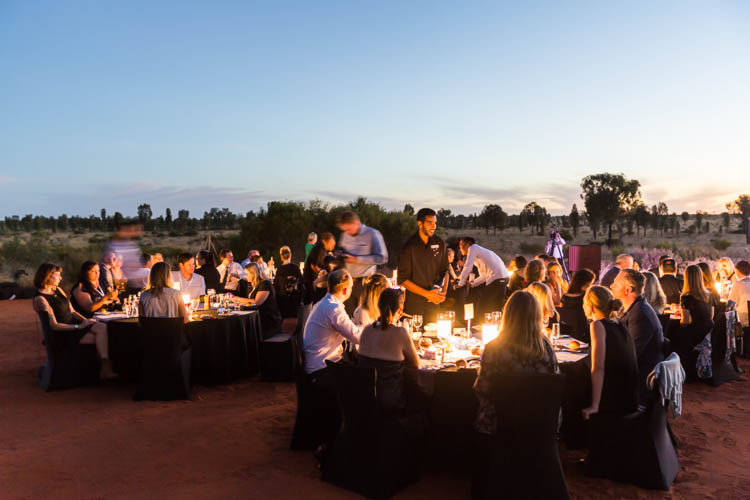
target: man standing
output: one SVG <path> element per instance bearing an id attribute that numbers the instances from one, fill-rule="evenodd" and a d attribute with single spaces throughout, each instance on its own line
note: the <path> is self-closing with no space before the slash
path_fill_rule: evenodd
<path id="1" fill-rule="evenodd" d="M 625 269 L 619 272 L 611 287 L 614 296 L 622 301 L 625 312 L 621 320 L 628 330 L 634 341 L 639 371 L 639 391 L 641 404 L 645 404 L 648 396 L 647 377 L 654 368 L 656 364 L 664 360 L 663 346 L 664 340 L 662 326 L 656 313 L 642 294 L 645 278 L 640 272 L 630 269 Z"/>
<path id="2" fill-rule="evenodd" d="M 347 270 L 353 279 L 353 287 L 351 295 L 345 304 L 346 312 L 351 316 L 358 305 L 363 286 L 363 280 L 375 273 L 377 266 L 388 262 L 388 252 L 381 233 L 377 230 L 362 224 L 358 215 L 350 210 L 340 214 L 337 218 L 337 225 L 342 232 L 340 236 L 338 245 Z"/>
<path id="3" fill-rule="evenodd" d="M 172 279 L 175 284 L 179 283 L 180 291 L 182 295 L 189 295 L 191 300 L 206 294 L 205 279 L 200 275 L 195 273 L 195 259 L 193 255 L 189 253 L 181 253 L 178 257 L 178 264 L 179 270 L 172 273 Z"/>
<path id="4" fill-rule="evenodd" d="M 668 258 L 663 261 L 661 266 L 662 270 L 662 275 L 659 280 L 667 299 L 667 304 L 679 304 L 684 282 L 685 281 L 677 277 L 675 260 L 671 258 Z"/>
<path id="5" fill-rule="evenodd" d="M 401 251 L 398 264 L 398 283 L 406 289 L 406 297 L 404 310 L 408 314 L 418 314 L 423 316 L 425 323 L 436 321 L 439 305 L 445 301 L 446 281 L 448 277 L 448 261 L 446 245 L 442 239 L 434 235 L 437 228 L 437 221 L 436 212 L 429 208 L 421 208 L 417 214 L 417 220 L 418 232 L 407 241 Z"/>
<path id="6" fill-rule="evenodd" d="M 311 251 L 315 245 L 318 241 L 318 237 L 317 233 L 313 232 L 308 233 L 307 242 L 305 245 L 305 258 L 306 260 Z"/>
<path id="7" fill-rule="evenodd" d="M 495 311 L 499 311 L 503 309 L 510 274 L 501 258 L 493 252 L 477 244 L 472 237 L 464 237 L 459 240 L 459 248 L 462 255 L 466 257 L 464 266 L 459 278 L 458 287 L 464 287 L 473 267 L 477 267 L 479 276 L 469 284 L 479 293 L 478 314 Z"/>
<path id="8" fill-rule="evenodd" d="M 279 268 L 274 279 L 274 285 L 277 301 L 283 317 L 286 318 L 297 317 L 298 313 L 297 309 L 302 303 L 303 278 L 299 267 L 291 262 L 292 256 L 291 249 L 287 246 L 283 246 L 280 250 L 280 255 L 282 260 L 282 264 Z"/>
<path id="9" fill-rule="evenodd" d="M 632 269 L 634 264 L 634 258 L 628 254 L 619 254 L 615 260 L 615 264 L 600 280 L 600 285 L 610 288 L 615 279 L 621 270 L 628 269 Z"/>
<path id="10" fill-rule="evenodd" d="M 219 273 L 221 284 L 225 292 L 235 292 L 238 290 L 240 281 L 244 276 L 244 272 L 243 267 L 234 261 L 233 252 L 227 249 L 224 249 L 220 251 L 219 255 L 221 259 L 221 264 L 216 269 Z"/>
<path id="11" fill-rule="evenodd" d="M 735 273 L 738 280 L 733 284 L 729 295 L 728 300 L 736 303 L 736 307 L 740 321 L 744 327 L 750 326 L 750 311 L 748 311 L 748 303 L 750 300 L 750 262 L 743 260 L 737 263 L 735 267 Z M 749 341 L 746 334 L 745 342 Z"/>

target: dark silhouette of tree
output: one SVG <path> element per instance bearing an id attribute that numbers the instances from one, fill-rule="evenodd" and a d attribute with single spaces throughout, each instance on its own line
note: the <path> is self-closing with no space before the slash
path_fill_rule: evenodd
<path id="1" fill-rule="evenodd" d="M 569 217 L 569 221 L 570 225 L 573 229 L 574 237 L 577 237 L 577 232 L 580 225 L 580 215 L 577 208 L 576 204 L 574 203 L 571 210 Z"/>
<path id="2" fill-rule="evenodd" d="M 586 212 L 591 224 L 592 220 L 597 226 L 600 222 L 608 225 L 608 240 L 612 241 L 612 225 L 617 223 L 619 241 L 622 242 L 622 226 L 624 218 L 638 203 L 641 198 L 639 181 L 627 179 L 623 174 L 602 173 L 588 176 L 583 178 L 581 185 L 583 192 L 581 196 L 585 203 Z"/>

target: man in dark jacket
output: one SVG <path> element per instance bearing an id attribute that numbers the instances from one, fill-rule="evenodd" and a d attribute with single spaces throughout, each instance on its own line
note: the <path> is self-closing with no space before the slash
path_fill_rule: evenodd
<path id="1" fill-rule="evenodd" d="M 679 304 L 684 282 L 684 280 L 677 277 L 676 268 L 676 264 L 674 259 L 668 258 L 663 261 L 662 266 L 662 271 L 663 275 L 659 278 L 660 283 L 667 299 L 667 304 Z"/>
<path id="2" fill-rule="evenodd" d="M 600 281 L 601 286 L 610 287 L 621 270 L 626 269 L 632 269 L 634 264 L 634 258 L 628 254 L 619 254 L 615 260 L 615 265 L 603 275 Z"/>
<path id="3" fill-rule="evenodd" d="M 645 278 L 640 272 L 630 269 L 625 269 L 620 272 L 611 287 L 614 296 L 622 301 L 625 312 L 621 320 L 633 338 L 636 350 L 639 372 L 639 387 L 640 403 L 645 405 L 649 391 L 646 382 L 647 377 L 654 368 L 656 364 L 664 360 L 663 346 L 664 340 L 662 326 L 656 313 L 642 294 Z"/>

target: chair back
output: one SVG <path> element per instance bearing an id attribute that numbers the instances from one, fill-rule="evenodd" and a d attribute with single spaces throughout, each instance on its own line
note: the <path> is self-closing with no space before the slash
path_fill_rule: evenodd
<path id="1" fill-rule="evenodd" d="M 159 400 L 182 399 L 190 397 L 189 380 L 189 358 L 188 343 L 184 333 L 184 322 L 182 318 L 139 318 L 139 324 L 143 332 L 143 357 L 140 382 L 135 399 L 150 399 Z M 188 353 L 187 360 L 184 360 L 186 351 Z M 187 368 L 183 365 L 187 362 Z"/>
<path id="2" fill-rule="evenodd" d="M 94 385 L 99 383 L 99 361 L 94 345 L 88 344 L 71 343 L 71 341 L 78 338 L 73 336 L 74 332 L 61 331 L 56 333 L 51 329 L 49 313 L 41 311 L 37 311 L 43 334 L 43 340 L 46 350 L 46 361 L 39 371 L 39 378 L 40 386 L 46 391 L 76 387 L 83 385 Z"/>
<path id="3" fill-rule="evenodd" d="M 561 326 L 561 333 L 564 335 L 569 335 L 579 340 L 589 342 L 588 324 L 581 309 L 577 307 L 565 307 L 561 306 L 557 311 L 559 315 Z"/>
<path id="4" fill-rule="evenodd" d="M 338 403 L 342 418 L 342 432 L 366 435 L 372 434 L 372 427 L 379 415 L 379 410 L 376 395 L 376 372 L 374 368 L 363 368 L 343 363 L 336 363 L 326 360 L 326 364 L 334 379 Z"/>
<path id="5" fill-rule="evenodd" d="M 496 414 L 497 429 L 489 464 L 486 488 L 476 488 L 482 498 L 523 498 L 568 499 L 569 495 L 558 452 L 557 431 L 563 392 L 564 376 L 555 374 L 531 374 L 527 375 L 499 375 L 492 380 L 492 396 Z"/>

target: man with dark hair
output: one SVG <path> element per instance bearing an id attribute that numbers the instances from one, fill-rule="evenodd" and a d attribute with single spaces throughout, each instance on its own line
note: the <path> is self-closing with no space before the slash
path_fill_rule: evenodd
<path id="1" fill-rule="evenodd" d="M 236 292 L 239 287 L 240 281 L 244 276 L 244 270 L 242 266 L 236 262 L 234 260 L 233 252 L 228 249 L 223 249 L 218 253 L 221 260 L 220 266 L 215 267 L 219 274 L 222 292 Z"/>
<path id="2" fill-rule="evenodd" d="M 446 300 L 447 281 L 449 278 L 447 249 L 445 242 L 434 234 L 437 228 L 437 214 L 433 209 L 423 208 L 417 212 L 417 220 L 418 232 L 407 241 L 401 251 L 398 264 L 398 283 L 406 289 L 406 296 L 404 310 L 407 314 L 418 314 L 423 316 L 425 323 L 436 321 L 439 305 Z"/>
<path id="3" fill-rule="evenodd" d="M 735 266 L 735 272 L 737 279 L 733 284 L 729 295 L 728 300 L 736 303 L 736 307 L 740 321 L 744 327 L 750 326 L 750 311 L 748 311 L 748 301 L 750 301 L 750 262 L 741 259 Z M 744 342 L 748 341 L 747 334 Z"/>
<path id="4" fill-rule="evenodd" d="M 325 258 L 331 254 L 335 247 L 336 243 L 334 236 L 329 232 L 322 232 L 318 241 L 310 252 L 305 262 L 303 273 L 304 289 L 304 295 L 303 302 L 305 305 L 310 304 L 314 304 L 325 296 L 325 288 L 314 287 L 314 283 L 324 266 Z"/>
<path id="5" fill-rule="evenodd" d="M 670 255 L 667 254 L 659 256 L 658 265 L 648 270 L 653 273 L 658 277 L 662 277 L 662 265 L 664 261 L 665 260 L 670 258 Z"/>
<path id="6" fill-rule="evenodd" d="M 347 313 L 351 316 L 358 305 L 363 286 L 363 281 L 375 273 L 378 265 L 385 265 L 388 261 L 388 252 L 383 237 L 379 231 L 362 223 L 358 215 L 352 211 L 345 211 L 337 216 L 337 225 L 342 232 L 340 236 L 338 246 L 341 250 L 341 254 L 346 268 L 353 280 L 353 289 L 351 295 L 345 304 Z"/>
<path id="7" fill-rule="evenodd" d="M 679 304 L 684 282 L 683 280 L 677 277 L 675 260 L 671 258 L 667 258 L 661 263 L 662 275 L 659 280 L 667 299 L 667 304 Z"/>
<path id="8" fill-rule="evenodd" d="M 622 301 L 624 310 L 622 321 L 628 330 L 634 341 L 639 369 L 639 391 L 641 404 L 645 404 L 648 396 L 647 377 L 658 363 L 664 360 L 663 346 L 664 340 L 662 327 L 657 314 L 642 294 L 646 278 L 640 272 L 630 269 L 623 269 L 618 274 L 611 287 L 614 296 Z"/>
<path id="9" fill-rule="evenodd" d="M 280 250 L 282 265 L 279 267 L 273 282 L 279 307 L 283 318 L 297 317 L 298 313 L 297 309 L 302 304 L 303 278 L 299 267 L 291 262 L 292 258 L 291 249 L 287 246 L 283 246 Z"/>
<path id="10" fill-rule="evenodd" d="M 469 284 L 478 295 L 478 301 L 477 314 L 482 314 L 488 312 L 499 311 L 503 309 L 510 274 L 501 258 L 493 252 L 477 244 L 472 237 L 462 237 L 459 241 L 459 249 L 462 255 L 466 257 L 464 266 L 459 278 L 458 287 L 463 287 L 466 283 L 472 269 L 475 265 L 480 275 Z"/>
<path id="11" fill-rule="evenodd" d="M 512 294 L 516 291 L 523 289 L 523 285 L 525 273 L 525 269 L 527 265 L 527 260 L 524 256 L 518 255 L 513 261 L 515 264 L 516 269 L 510 278 L 508 286 L 508 294 Z"/>
<path id="12" fill-rule="evenodd" d="M 615 265 L 611 268 L 601 277 L 600 282 L 601 286 L 610 287 L 621 270 L 628 269 L 632 269 L 634 265 L 634 258 L 628 254 L 619 254 L 615 260 Z"/>
<path id="13" fill-rule="evenodd" d="M 195 273 L 195 259 L 193 255 L 189 253 L 181 253 L 178 257 L 178 265 L 179 271 L 172 271 L 172 279 L 174 284 L 179 286 L 179 289 L 182 295 L 189 295 L 191 300 L 206 294 L 205 279 L 200 275 Z"/>

